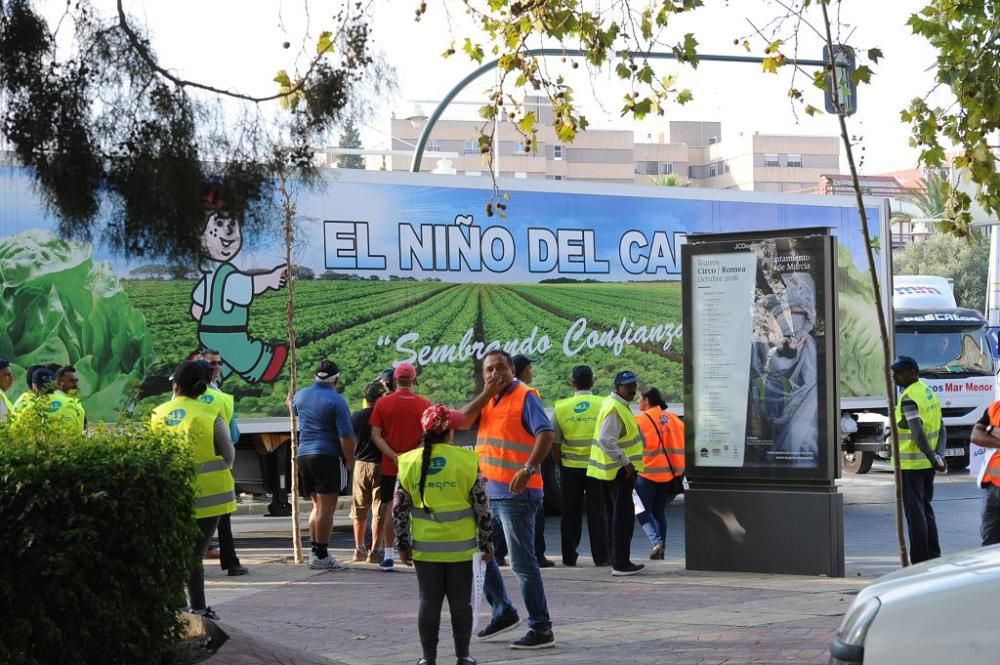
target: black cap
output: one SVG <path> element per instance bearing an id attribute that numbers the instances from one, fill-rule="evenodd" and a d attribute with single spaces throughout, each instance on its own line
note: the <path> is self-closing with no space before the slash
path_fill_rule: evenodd
<path id="1" fill-rule="evenodd" d="M 526 367 L 534 362 L 532 359 L 522 354 L 517 354 L 512 357 L 512 361 L 514 366 L 515 374 L 516 375 L 520 374 Z"/>
<path id="2" fill-rule="evenodd" d="M 616 386 L 628 384 L 637 383 L 637 376 L 632 371 L 624 370 L 615 375 L 613 385 Z"/>
<path id="3" fill-rule="evenodd" d="M 42 366 L 34 371 L 31 376 L 31 385 L 37 388 L 42 388 L 49 384 L 55 380 L 55 373 L 49 369 Z"/>
<path id="4" fill-rule="evenodd" d="M 328 380 L 339 374 L 340 370 L 335 362 L 328 360 L 324 360 L 319 365 L 315 373 L 315 379 L 323 381 Z"/>
<path id="5" fill-rule="evenodd" d="M 898 370 L 911 369 L 915 371 L 919 371 L 919 366 L 916 360 L 909 356 L 901 355 L 896 357 L 895 361 L 891 365 L 891 370 Z"/>
<path id="6" fill-rule="evenodd" d="M 10 365 L 10 361 L 6 358 L 4 358 L 0 357 L 0 370 L 7 369 Z"/>
<path id="7" fill-rule="evenodd" d="M 572 380 L 577 383 L 592 381 L 593 379 L 593 372 L 590 366 L 584 365 L 580 365 L 573 368 L 572 373 Z"/>

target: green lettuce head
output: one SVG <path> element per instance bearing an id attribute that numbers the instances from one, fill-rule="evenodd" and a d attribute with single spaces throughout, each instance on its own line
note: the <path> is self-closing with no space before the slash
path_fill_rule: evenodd
<path id="1" fill-rule="evenodd" d="M 8 358 L 19 369 L 13 393 L 24 390 L 24 369 L 33 364 L 54 363 L 75 365 L 80 381 L 79 393 L 90 421 L 110 421 L 115 419 L 145 375 L 153 359 L 152 342 L 143 316 L 129 302 L 109 264 L 93 262 L 93 248 L 88 244 L 60 239 L 49 232 L 32 230 L 0 240 L 0 324 L 0 355 Z"/>

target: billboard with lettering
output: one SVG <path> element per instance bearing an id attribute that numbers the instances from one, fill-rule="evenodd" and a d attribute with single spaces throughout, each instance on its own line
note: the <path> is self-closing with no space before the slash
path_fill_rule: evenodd
<path id="1" fill-rule="evenodd" d="M 683 355 L 679 248 L 692 233 L 828 226 L 839 237 L 842 339 L 842 393 L 850 397 L 877 394 L 880 381 L 873 297 L 867 283 L 858 214 L 846 198 L 782 196 L 685 188 L 514 180 L 503 183 L 510 195 L 506 219 L 485 216 L 489 179 L 337 170 L 321 189 L 298 192 L 299 240 L 294 255 L 300 380 L 308 381 L 318 361 L 330 357 L 340 365 L 350 404 L 357 407 L 364 384 L 397 362 L 410 361 L 420 367 L 420 390 L 432 399 L 459 405 L 475 394 L 479 361 L 488 349 L 500 347 L 534 359 L 534 382 L 546 403 L 571 394 L 569 375 L 576 364 L 593 367 L 599 392 L 609 390 L 612 375 L 625 368 L 639 373 L 641 384 L 660 388 L 670 402 L 681 401 Z M 13 360 L 18 378 L 13 393 L 23 390 L 23 368 L 39 362 L 74 363 L 81 377 L 81 395 L 92 416 L 107 420 L 123 410 L 140 413 L 165 396 L 170 369 L 196 348 L 213 348 L 222 351 L 226 390 L 235 393 L 241 416 L 283 415 L 288 384 L 284 248 L 279 238 L 244 238 L 238 222 L 208 214 L 204 234 L 204 257 L 188 266 L 147 259 L 129 262 L 100 247 L 61 241 L 52 234 L 57 225 L 38 200 L 23 169 L 0 169 L 4 330 L 0 335 L 0 354 Z M 872 203 L 868 213 L 877 236 L 884 218 L 880 204 Z"/>

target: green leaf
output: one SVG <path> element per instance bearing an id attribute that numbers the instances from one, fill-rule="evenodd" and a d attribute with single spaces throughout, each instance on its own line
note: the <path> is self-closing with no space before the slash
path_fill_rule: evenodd
<path id="1" fill-rule="evenodd" d="M 851 81 L 856 85 L 860 83 L 864 83 L 866 84 L 870 83 L 873 72 L 867 65 L 859 65 L 851 75 Z"/>
<path id="2" fill-rule="evenodd" d="M 534 111 L 528 111 L 521 119 L 518 124 L 518 128 L 522 133 L 527 134 L 532 132 L 535 130 L 536 118 Z"/>
<path id="3" fill-rule="evenodd" d="M 481 45 L 473 43 L 470 38 L 466 37 L 463 48 L 464 52 L 474 61 L 481 63 L 484 56 L 484 52 Z"/>
<path id="4" fill-rule="evenodd" d="M 278 71 L 278 72 L 274 78 L 273 81 L 278 83 L 281 86 L 286 89 L 291 87 L 291 83 L 288 74 L 286 70 L 283 69 Z"/>
<path id="5" fill-rule="evenodd" d="M 333 44 L 331 40 L 333 33 L 329 31 L 325 31 L 321 33 L 317 42 L 316 51 L 318 55 L 321 55 L 333 52 Z"/>
<path id="6" fill-rule="evenodd" d="M 682 89 L 677 95 L 676 99 L 677 103 L 683 105 L 693 100 L 693 93 L 688 89 Z"/>
<path id="7" fill-rule="evenodd" d="M 867 51 L 867 55 L 868 59 L 877 64 L 879 60 L 883 57 L 883 53 L 881 49 L 877 48 L 872 48 Z"/>
<path id="8" fill-rule="evenodd" d="M 812 105 L 807 105 L 804 109 L 805 113 L 810 116 L 814 116 L 819 113 L 822 113 L 822 110 Z"/>

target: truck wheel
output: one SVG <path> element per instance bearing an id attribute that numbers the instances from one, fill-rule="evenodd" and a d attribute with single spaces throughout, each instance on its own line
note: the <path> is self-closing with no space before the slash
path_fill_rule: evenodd
<path id="1" fill-rule="evenodd" d="M 947 466 L 949 470 L 963 470 L 969 467 L 970 462 L 968 454 L 963 456 L 951 456 L 945 458 Z"/>
<path id="2" fill-rule="evenodd" d="M 854 452 L 844 452 L 842 455 L 842 465 L 844 470 L 854 474 L 865 474 L 871 469 L 874 459 L 874 454 L 869 451 L 856 451 Z"/>

